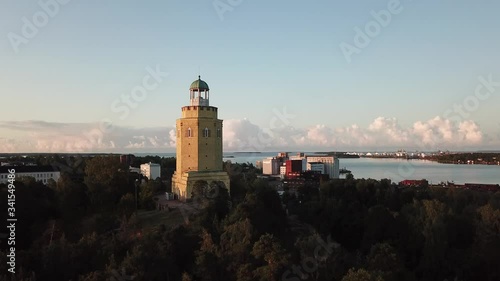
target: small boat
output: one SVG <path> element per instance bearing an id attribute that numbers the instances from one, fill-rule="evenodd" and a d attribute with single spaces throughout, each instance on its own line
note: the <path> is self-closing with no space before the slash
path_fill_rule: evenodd
<path id="1" fill-rule="evenodd" d="M 340 174 L 347 174 L 351 173 L 351 171 L 346 169 L 345 166 L 343 169 L 342 167 L 339 171 Z"/>

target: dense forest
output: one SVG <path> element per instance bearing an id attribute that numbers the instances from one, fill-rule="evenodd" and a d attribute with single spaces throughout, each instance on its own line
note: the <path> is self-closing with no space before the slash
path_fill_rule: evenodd
<path id="1" fill-rule="evenodd" d="M 433 160 L 440 163 L 457 164 L 468 164 L 470 160 L 474 164 L 483 164 L 498 165 L 500 162 L 500 153 L 443 153 L 445 154 L 434 155 L 429 157 L 429 160 Z"/>
<path id="2" fill-rule="evenodd" d="M 343 281 L 400 280 L 500 280 L 500 193 L 495 193 L 439 188 L 399 188 L 388 180 L 356 179 L 336 180 L 317 186 L 305 186 L 294 192 L 286 192 L 282 197 L 265 181 L 258 178 L 258 171 L 252 165 L 224 164 L 231 177 L 230 193 L 222 186 L 205 182 L 196 183 L 188 213 L 175 208 L 156 211 L 155 195 L 170 190 L 167 181 L 143 181 L 138 189 L 136 210 L 134 178 L 116 157 L 99 156 L 82 160 L 65 171 L 59 181 L 46 186 L 29 178 L 16 181 L 16 206 L 18 221 L 16 229 L 16 275 L 7 273 L 6 244 L 3 239 L 0 260 L 0 280 L 52 280 L 94 281 L 101 280 L 239 280 L 339 280 Z M 164 170 L 175 167 L 175 159 L 151 159 L 162 164 Z M 7 186 L 0 185 L 1 197 L 7 199 Z M 1 213 L 4 217 L 8 207 L 2 202 Z M 153 220 L 152 215 L 163 218 Z"/>

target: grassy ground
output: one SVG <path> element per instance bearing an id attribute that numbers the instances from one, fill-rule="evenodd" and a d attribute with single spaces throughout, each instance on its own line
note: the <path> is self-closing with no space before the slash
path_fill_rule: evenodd
<path id="1" fill-rule="evenodd" d="M 138 217 L 141 227 L 145 231 L 151 230 L 154 228 L 159 226 L 163 224 L 168 228 L 166 229 L 171 229 L 181 224 L 185 223 L 184 219 L 179 209 L 174 209 L 170 211 L 159 211 L 155 210 L 149 211 L 142 210 L 138 212 Z"/>

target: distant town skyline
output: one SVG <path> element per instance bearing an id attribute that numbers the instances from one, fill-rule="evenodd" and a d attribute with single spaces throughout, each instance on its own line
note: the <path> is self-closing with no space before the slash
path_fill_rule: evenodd
<path id="1" fill-rule="evenodd" d="M 496 150 L 500 148 L 500 126 L 498 108 L 500 101 L 500 37 L 496 36 L 500 20 L 497 15 L 500 3 L 488 1 L 462 3 L 400 0 L 372 1 L 365 3 L 318 1 L 312 3 L 300 1 L 277 2 L 255 1 L 167 1 L 104 3 L 100 1 L 42 0 L 33 2 L 8 1 L 0 5 L 0 89 L 3 104 L 0 117 L 0 152 L 61 152 L 170 153 L 175 151 L 175 122 L 180 116 L 180 108 L 189 103 L 189 84 L 200 75 L 210 86 L 210 103 L 219 108 L 219 117 L 224 120 L 224 151 L 377 151 L 402 149 L 423 151 L 444 150 Z"/>

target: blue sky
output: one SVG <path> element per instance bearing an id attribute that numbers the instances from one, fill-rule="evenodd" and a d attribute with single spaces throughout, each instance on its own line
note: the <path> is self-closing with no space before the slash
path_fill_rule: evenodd
<path id="1" fill-rule="evenodd" d="M 21 151 L 129 151 L 173 151 L 171 130 L 180 114 L 180 107 L 188 104 L 188 87 L 200 72 L 211 88 L 211 104 L 220 108 L 220 117 L 225 120 L 226 150 L 245 150 L 252 147 L 263 150 L 310 147 L 356 150 L 401 147 L 423 150 L 422 142 L 426 148 L 455 149 L 498 148 L 500 144 L 500 125 L 499 121 L 500 87 L 496 86 L 488 97 L 473 105 L 458 119 L 443 117 L 444 112 L 473 99 L 479 76 L 500 82 L 500 39 L 498 35 L 500 2 L 494 1 L 418 1 L 402 0 L 397 4 L 393 1 L 265 1 L 251 0 L 136 1 L 60 0 L 57 11 L 29 38 L 23 35 L 24 18 L 31 22 L 44 11 L 41 4 L 51 0 L 31 1 L 5 0 L 0 5 L 0 90 L 3 105 L 0 116 L 0 152 Z M 142 83 L 147 67 L 169 73 L 125 118 L 111 108 L 113 103 Z M 400 11 L 357 53 L 352 55 L 349 63 L 340 46 L 343 42 L 355 46 L 356 26 L 363 30 L 375 19 L 371 12 L 389 11 L 388 5 L 397 5 Z M 80 136 L 92 131 L 102 119 L 111 120 L 116 131 L 102 133 L 95 142 Z M 271 121 L 284 108 L 292 116 L 289 122 L 275 126 Z M 253 133 L 265 132 L 270 128 L 273 141 L 251 140 Z M 23 43 L 13 43 L 13 36 L 24 37 Z M 215 7 L 230 7 L 223 13 Z"/>

